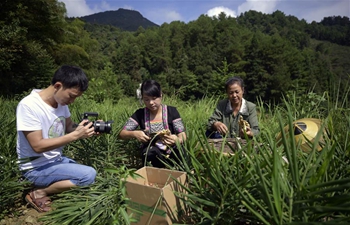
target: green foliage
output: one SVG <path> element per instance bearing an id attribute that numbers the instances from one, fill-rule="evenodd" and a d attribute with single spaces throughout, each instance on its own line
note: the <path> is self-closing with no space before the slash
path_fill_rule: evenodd
<path id="1" fill-rule="evenodd" d="M 116 78 L 116 77 L 112 70 L 112 64 L 108 62 L 105 66 L 104 70 L 100 71 L 99 75 L 95 75 L 90 79 L 90 83 L 88 93 L 88 97 L 93 100 L 97 102 L 103 102 L 103 101 L 108 99 L 112 100 L 116 102 L 123 97 L 123 89 L 120 83 Z"/>
<path id="2" fill-rule="evenodd" d="M 190 218 L 183 221 L 196 224 L 230 224 L 248 222 L 252 224 L 290 224 L 349 223 L 349 196 L 348 192 L 349 174 L 350 125 L 349 104 L 349 47 L 337 45 L 349 39 L 348 18 L 325 18 L 322 22 L 308 24 L 304 21 L 277 11 L 270 15 L 249 11 L 236 18 L 228 17 L 223 13 L 216 19 L 203 15 L 187 24 L 178 21 L 147 29 L 138 28 L 136 32 L 122 31 L 113 27 L 87 24 L 78 19 L 66 19 L 64 4 L 54 0 L 26 1 L 17 0 L 0 2 L 0 79 L 2 96 L 20 96 L 33 87 L 40 88 L 47 85 L 55 68 L 63 63 L 80 65 L 89 76 L 90 84 L 88 91 L 71 106 L 72 118 L 80 122 L 82 112 L 99 112 L 99 120 L 114 120 L 112 133 L 78 141 L 66 146 L 65 153 L 79 162 L 93 166 L 98 172 L 96 183 L 89 187 L 76 189 L 60 194 L 54 201 L 55 212 L 46 215 L 44 221 L 49 224 L 129 224 L 130 220 L 124 204 L 125 196 L 122 180 L 141 166 L 137 140 L 121 141 L 116 137 L 129 116 L 140 106 L 134 94 L 139 83 L 146 79 L 155 79 L 162 84 L 164 95 L 164 103 L 177 107 L 184 121 L 188 138 L 185 144 L 186 153 L 184 163 L 177 166 L 188 173 L 189 182 L 188 193 L 185 197 Z M 263 143 L 256 148 L 246 145 L 230 158 L 218 153 L 205 140 L 205 125 L 219 98 L 223 97 L 223 85 L 227 78 L 236 75 L 243 77 L 246 82 L 246 98 L 251 101 L 258 100 L 261 134 L 253 143 Z M 0 218 L 14 209 L 28 183 L 19 181 L 20 175 L 16 162 L 15 100 L 1 100 L 1 137 L 2 144 L 0 154 L 1 171 Z M 294 120 L 307 117 L 322 118 L 327 133 L 322 152 L 315 151 L 316 143 L 323 133 L 319 132 L 310 154 L 302 153 L 298 144 L 288 137 L 283 128 Z M 282 132 L 282 145 L 277 145 L 275 135 Z M 318 40 L 323 35 L 328 42 L 310 39 L 309 34 Z"/>
<path id="3" fill-rule="evenodd" d="M 325 101 L 325 96 L 316 96 L 311 92 L 305 97 L 314 99 L 296 107 L 294 97 L 286 99 L 283 108 L 268 111 L 269 118 L 260 120 L 263 129 L 260 137 L 253 142 L 261 142 L 253 149 L 250 145 L 246 145 L 232 156 L 228 157 L 215 151 L 213 146 L 207 143 L 203 134 L 199 132 L 189 132 L 190 143 L 195 142 L 197 144 L 189 144 L 186 149 L 191 163 L 182 165 L 189 178 L 188 194 L 184 197 L 187 205 L 190 209 L 190 220 L 185 222 L 197 224 L 238 224 L 242 223 L 257 224 L 333 224 L 340 223 L 345 224 L 349 223 L 349 211 L 347 207 L 349 200 L 348 184 L 349 180 L 348 152 L 349 146 L 349 111 L 344 109 L 334 110 L 329 115 L 324 115 L 324 108 L 315 102 L 321 103 Z M 287 138 L 284 128 L 285 124 L 290 124 L 297 118 L 317 116 L 323 114 L 324 124 L 327 129 L 326 141 L 321 152 L 316 151 L 317 144 L 323 134 L 322 128 L 317 135 L 315 141 L 311 143 L 312 152 L 308 154 L 302 152 L 299 145 L 291 138 Z M 277 145 L 275 137 L 276 132 L 282 132 L 283 140 L 282 146 Z M 302 115 L 297 112 L 301 109 L 309 110 Z M 340 120 L 338 116 L 342 117 L 342 125 L 333 123 Z M 289 136 L 294 136 L 291 128 Z M 333 109 L 330 104 L 328 110 Z M 273 128 L 278 124 L 278 129 Z"/>
<path id="4" fill-rule="evenodd" d="M 205 132 L 205 125 L 217 102 L 218 98 L 204 98 L 200 100 L 184 102 L 173 96 L 164 96 L 164 103 L 177 107 L 185 123 L 188 138 L 184 145 L 186 154 L 179 156 L 183 163 L 175 167 L 188 173 L 187 195 L 176 193 L 184 200 L 189 214 L 182 223 L 203 224 L 235 224 L 239 223 L 262 224 L 295 224 L 348 223 L 350 213 L 348 209 L 349 157 L 348 150 L 350 149 L 349 132 L 350 123 L 347 96 L 339 96 L 331 94 L 318 95 L 311 91 L 307 93 L 289 93 L 280 105 L 267 104 L 259 100 L 258 106 L 261 135 L 256 139 L 251 140 L 255 145 L 243 145 L 238 151 L 231 147 L 235 154 L 228 157 L 222 153 L 223 148 L 217 149 L 206 141 Z M 116 137 L 129 116 L 139 107 L 136 99 L 124 98 L 115 103 L 111 98 L 98 103 L 83 94 L 71 107 L 73 121 L 80 121 L 82 112 L 94 111 L 99 113 L 99 120 L 114 120 L 112 133 L 78 141 L 66 146 L 64 153 L 84 164 L 93 166 L 98 172 L 95 184 L 84 188 L 77 188 L 53 197 L 54 211 L 45 215 L 42 219 L 46 224 L 130 224 L 130 218 L 125 205 L 125 192 L 123 180 L 141 166 L 138 150 L 138 144 L 135 140 L 121 141 Z M 14 112 L 16 101 L 2 100 L 3 119 L 3 147 L 1 153 L 4 173 L 0 174 L 6 182 L 1 194 L 5 209 L 10 210 L 14 207 L 12 199 L 18 199 L 26 185 L 18 182 L 18 174 L 14 150 L 15 142 Z M 283 127 L 302 117 L 319 117 L 324 121 L 323 125 L 327 128 L 322 151 L 318 152 L 316 146 L 323 132 L 319 132 L 314 142 L 310 144 L 311 152 L 307 154 L 302 152 L 298 143 L 288 136 Z M 275 138 L 278 132 L 282 132 L 282 141 L 278 144 Z M 342 100 L 334 102 L 333 98 Z M 9 211 L 4 210 L 3 216 Z"/>
<path id="5" fill-rule="evenodd" d="M 52 45 L 60 41 L 59 29 L 65 22 L 63 17 L 65 10 L 56 0 L 24 1 L 14 0 L 16 1 L 6 1 L 1 3 L 0 12 L 0 66 L 1 96 L 11 96 L 15 94 L 19 94 L 35 86 L 39 88 L 48 82 L 52 75 L 53 68 L 55 68 L 51 53 L 51 49 Z"/>
<path id="6" fill-rule="evenodd" d="M 120 84 L 112 92 L 116 100 L 126 96 L 134 96 L 137 85 L 146 79 L 155 79 L 162 83 L 166 94 L 175 94 L 183 100 L 199 99 L 205 96 L 212 96 L 222 91 L 222 80 L 234 75 L 246 78 L 249 89 L 246 98 L 251 101 L 258 97 L 265 101 L 279 102 L 285 91 L 314 87 L 315 93 L 320 94 L 329 88 L 330 78 L 342 81 L 347 79 L 349 66 L 346 60 L 349 52 L 345 47 L 310 39 L 310 33 L 313 37 L 339 43 L 350 38 L 347 30 L 348 18 L 326 18 L 320 23 L 307 24 L 305 20 L 299 21 L 295 16 L 287 16 L 279 10 L 269 15 L 253 11 L 246 12 L 237 18 L 228 17 L 224 13 L 214 18 L 204 15 L 187 24 L 177 21 L 147 28 L 138 27 L 134 32 L 123 31 L 110 25 L 89 24 L 78 18 L 65 18 L 64 4 L 54 0 L 27 1 L 17 0 L 1 2 L 0 31 L 0 79 L 3 86 L 1 96 L 13 96 L 34 87 L 40 87 L 47 82 L 54 69 L 63 64 L 72 64 L 82 67 L 96 85 L 91 96 L 101 102 L 102 93 L 99 87 L 106 87 L 99 76 L 101 73 L 106 81 Z M 135 22 L 139 13 L 126 10 L 120 10 L 116 12 L 127 16 L 134 15 Z M 108 20 L 113 12 L 106 12 L 95 16 Z M 329 37 L 325 34 L 331 33 L 335 36 Z M 114 93 L 118 88 L 120 92 Z"/>
<path id="7" fill-rule="evenodd" d="M 130 219 L 126 211 L 125 202 L 125 192 L 124 181 L 131 173 L 123 167 L 114 169 L 110 169 L 106 168 L 104 172 L 102 170 L 99 177 L 98 175 L 95 183 L 88 188 L 79 188 L 65 192 L 57 196 L 57 198 L 52 207 L 56 209 L 40 219 L 47 222 L 44 224 L 77 224 L 111 224 L 118 225 L 129 224 Z M 81 196 L 82 197 L 77 199 L 77 196 Z"/>
<path id="8" fill-rule="evenodd" d="M 313 22 L 309 28 L 311 36 L 316 39 L 320 40 L 324 40 L 339 44 L 340 45 L 345 45 L 349 46 L 350 36 L 349 38 L 350 31 L 350 27 L 349 29 L 350 22 L 349 17 L 343 16 L 344 17 L 338 16 L 330 16 L 332 17 L 327 17 L 323 18 L 321 22 L 317 23 Z"/>
<path id="9" fill-rule="evenodd" d="M 123 32 L 110 26 L 86 25 L 93 38 L 99 41 L 105 59 L 111 61 L 118 80 L 122 80 L 125 95 L 134 96 L 134 90 L 138 83 L 150 78 L 160 81 L 167 94 L 175 93 L 184 100 L 202 98 L 200 97 L 213 95 L 221 89 L 218 81 L 230 74 L 249 78 L 250 91 L 247 96 L 248 100 L 254 100 L 257 95 L 265 101 L 279 101 L 285 90 L 293 90 L 297 87 L 306 89 L 315 85 L 315 91 L 319 94 L 327 89 L 330 75 L 340 79 L 345 79 L 337 70 L 331 69 L 330 61 L 334 56 L 319 57 L 320 50 L 315 51 L 306 32 L 307 23 L 292 16 L 286 16 L 282 13 L 277 11 L 271 15 L 264 15 L 250 11 L 236 19 L 222 15 L 218 18 L 203 16 L 187 24 L 177 21 L 168 24 L 164 24 L 158 28 L 146 29 L 141 28 L 134 32 Z M 223 72 L 221 62 L 227 62 L 227 69 Z M 249 23 L 256 20 L 260 22 L 252 27 Z M 99 68 L 103 68 L 104 64 L 99 63 Z"/>
<path id="10" fill-rule="evenodd" d="M 82 63 L 80 62 L 87 62 L 89 58 L 88 54 L 86 53 L 84 49 L 76 45 L 73 45 L 66 44 L 59 46 L 59 49 L 55 52 L 56 56 L 56 63 L 64 65 L 62 64 L 78 65 Z"/>
<path id="11" fill-rule="evenodd" d="M 68 64 L 73 65 L 77 65 L 85 69 L 95 68 L 99 62 L 99 43 L 94 39 L 90 38 L 90 34 L 84 28 L 85 23 L 79 19 L 75 19 L 67 22 L 64 28 L 65 32 L 63 36 L 64 40 L 62 44 L 54 46 L 54 51 L 53 56 L 57 65 Z"/>
<path id="12" fill-rule="evenodd" d="M 0 150 L 0 166 L 1 164 L 0 173 L 1 186 L 0 189 L 0 219 L 10 213 L 14 213 L 16 216 L 16 211 L 12 209 L 20 204 L 21 204 L 20 199 L 22 192 L 27 185 L 26 182 L 20 182 L 21 175 L 17 164 L 16 141 L 16 125 L 14 116 L 15 112 L 16 102 L 14 101 L 5 100 L 1 98 L 0 100 L 1 106 L 0 127 L 1 131 L 0 138 L 1 143 Z"/>

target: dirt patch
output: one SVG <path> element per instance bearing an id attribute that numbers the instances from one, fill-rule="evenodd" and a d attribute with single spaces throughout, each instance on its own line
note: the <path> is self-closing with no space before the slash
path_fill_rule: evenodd
<path id="1" fill-rule="evenodd" d="M 44 223 L 37 220 L 45 214 L 38 212 L 28 204 L 24 204 L 26 205 L 21 205 L 15 215 L 14 214 L 8 215 L 3 219 L 0 221 L 0 225 L 44 225 Z"/>
<path id="2" fill-rule="evenodd" d="M 234 155 L 235 152 L 243 146 L 247 144 L 247 141 L 243 139 L 240 139 L 228 138 L 226 139 L 210 139 L 207 141 L 215 147 L 213 148 L 219 152 L 222 151 L 226 155 Z"/>

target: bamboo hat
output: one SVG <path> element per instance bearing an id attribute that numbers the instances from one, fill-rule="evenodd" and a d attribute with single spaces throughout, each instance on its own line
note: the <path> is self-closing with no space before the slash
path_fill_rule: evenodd
<path id="1" fill-rule="evenodd" d="M 309 145 L 316 141 L 315 139 L 318 133 L 321 128 L 321 121 L 320 119 L 310 118 L 302 118 L 304 119 L 300 119 L 293 122 L 294 138 L 296 142 L 300 144 L 301 149 L 305 152 L 310 152 L 312 147 Z M 323 137 L 321 137 L 317 144 L 316 149 L 321 152 L 322 148 L 321 144 L 323 141 Z M 285 131 L 288 138 L 289 133 L 289 127 L 288 125 L 284 127 L 284 131 Z M 277 138 L 278 143 L 282 143 L 280 141 L 281 137 L 282 137 L 280 132 L 277 137 Z"/>

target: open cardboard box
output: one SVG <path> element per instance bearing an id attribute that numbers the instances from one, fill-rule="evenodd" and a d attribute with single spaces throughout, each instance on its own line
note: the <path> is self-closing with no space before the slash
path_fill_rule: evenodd
<path id="1" fill-rule="evenodd" d="M 179 184 L 187 185 L 187 176 L 185 172 L 149 167 L 144 167 L 136 171 L 136 173 L 142 176 L 135 179 L 132 177 L 128 177 L 125 182 L 128 201 L 128 214 L 132 213 L 134 219 L 139 221 L 131 224 L 136 225 L 172 225 L 173 223 L 180 222 L 182 217 L 184 214 L 184 205 L 181 199 L 175 195 L 175 192 L 180 193 L 185 191 Z M 175 180 L 179 182 L 178 184 Z"/>

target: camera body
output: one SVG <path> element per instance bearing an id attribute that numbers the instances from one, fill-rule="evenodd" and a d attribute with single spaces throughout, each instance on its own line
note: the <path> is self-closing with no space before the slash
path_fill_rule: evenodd
<path id="1" fill-rule="evenodd" d="M 90 121 L 93 123 L 91 127 L 94 127 L 94 130 L 95 132 L 104 133 L 110 134 L 112 129 L 112 125 L 113 121 L 105 121 L 107 122 L 101 121 Z M 98 116 L 98 113 L 94 112 L 84 112 L 83 115 L 83 120 L 88 120 L 89 117 L 95 117 L 96 120 Z M 83 125 L 85 126 L 90 122 L 87 122 Z"/>

